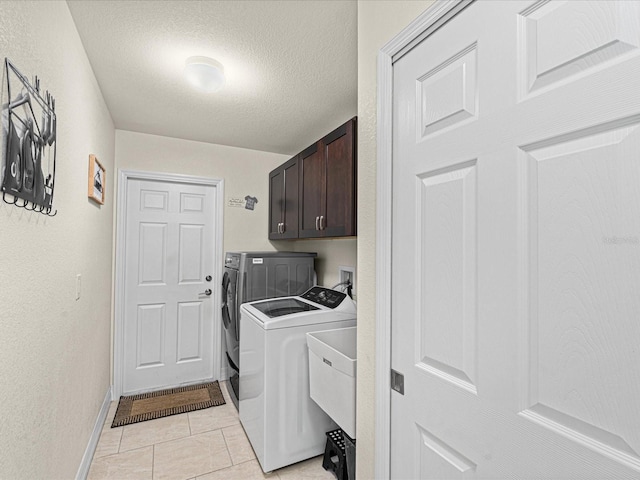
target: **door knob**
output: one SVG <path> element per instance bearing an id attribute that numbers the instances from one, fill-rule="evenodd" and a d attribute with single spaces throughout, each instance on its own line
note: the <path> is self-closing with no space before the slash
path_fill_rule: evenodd
<path id="1" fill-rule="evenodd" d="M 207 275 L 205 278 L 205 279 L 207 282 L 211 282 L 212 281 L 212 277 L 211 275 Z"/>
<path id="2" fill-rule="evenodd" d="M 206 289 L 205 291 L 200 293 L 199 295 L 203 295 L 210 296 L 212 294 L 212 290 L 210 289 Z"/>

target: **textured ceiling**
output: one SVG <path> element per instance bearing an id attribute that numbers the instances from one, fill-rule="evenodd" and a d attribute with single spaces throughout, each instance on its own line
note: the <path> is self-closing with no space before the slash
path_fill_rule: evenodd
<path id="1" fill-rule="evenodd" d="M 267 0 L 209 1 L 112 1 L 68 0 L 69 7 L 116 127 L 121 129 L 280 153 L 295 154 L 354 115 L 357 109 L 357 4 L 353 1 L 326 0 L 272 1 Z M 203 94 L 192 89 L 185 81 L 182 73 L 186 58 L 200 55 L 212 57 L 224 64 L 227 81 L 224 89 L 212 94 Z"/>

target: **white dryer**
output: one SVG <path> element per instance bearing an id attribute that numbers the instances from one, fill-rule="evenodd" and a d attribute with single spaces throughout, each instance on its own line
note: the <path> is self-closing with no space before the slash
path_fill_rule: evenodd
<path id="1" fill-rule="evenodd" d="M 240 419 L 263 470 L 268 472 L 322 454 L 325 447 L 326 438 L 325 433 L 338 427 L 310 397 L 308 351 L 306 341 L 306 332 L 356 326 L 356 305 L 345 293 L 321 287 L 313 287 L 301 296 L 285 297 L 247 303 L 241 306 L 241 329 L 243 333 L 240 345 L 240 388 L 239 411 Z"/>

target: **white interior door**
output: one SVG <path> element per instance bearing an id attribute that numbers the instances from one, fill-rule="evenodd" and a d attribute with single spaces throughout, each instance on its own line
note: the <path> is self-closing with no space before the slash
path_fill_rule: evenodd
<path id="1" fill-rule="evenodd" d="M 640 470 L 640 2 L 621 2 L 612 1 L 476 1 L 398 60 L 394 65 L 392 313 L 392 368 L 404 374 L 404 394 L 391 392 L 391 479 L 444 478 L 639 478 Z"/>
<path id="2" fill-rule="evenodd" d="M 123 342 L 123 394 L 178 385 L 213 378 L 214 332 L 214 299 L 218 298 L 219 272 L 214 271 L 214 231 L 215 205 L 214 186 L 135 179 L 127 181 L 126 242 Z"/>

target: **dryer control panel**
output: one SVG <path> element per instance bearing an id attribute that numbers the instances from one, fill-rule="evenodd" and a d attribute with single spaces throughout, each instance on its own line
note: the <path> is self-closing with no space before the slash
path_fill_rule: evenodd
<path id="1" fill-rule="evenodd" d="M 300 296 L 305 299 L 329 308 L 335 308 L 340 305 L 347 295 L 341 292 L 323 287 L 315 286 Z"/>

